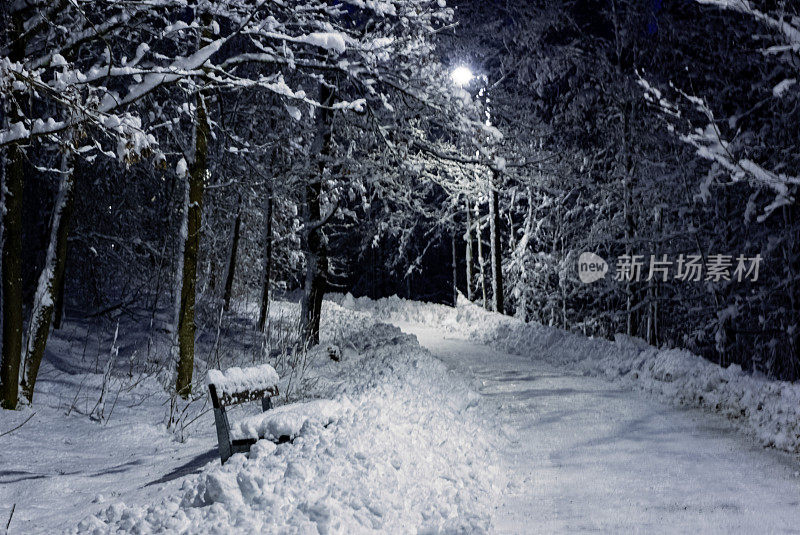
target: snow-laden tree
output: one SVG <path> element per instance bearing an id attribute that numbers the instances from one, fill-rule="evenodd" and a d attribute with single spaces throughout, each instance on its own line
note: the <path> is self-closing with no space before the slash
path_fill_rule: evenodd
<path id="1" fill-rule="evenodd" d="M 735 42 L 728 53 L 732 62 L 753 83 L 747 86 L 687 83 L 686 77 L 697 80 L 690 66 L 684 75 L 658 76 L 646 71 L 639 72 L 639 83 L 648 102 L 663 115 L 665 128 L 700 158 L 710 163 L 708 174 L 698 187 L 697 197 L 705 203 L 724 203 L 727 221 L 715 231 L 721 238 L 764 257 L 763 281 L 772 288 L 782 288 L 778 294 L 759 287 L 746 294 L 731 287 L 718 289 L 714 293 L 718 311 L 714 338 L 717 351 L 726 359 L 739 360 L 749 344 L 759 344 L 766 349 L 753 357 L 756 364 L 783 376 L 796 377 L 799 369 L 797 319 L 799 251 L 797 213 L 798 161 L 795 149 L 797 132 L 796 120 L 800 33 L 797 15 L 788 3 L 771 4 L 741 0 L 704 0 L 698 2 L 700 15 L 711 24 L 726 25 Z M 752 43 L 761 44 L 753 51 Z"/>
<path id="2" fill-rule="evenodd" d="M 351 177 L 366 174 L 368 165 L 357 171 L 351 148 L 364 141 L 380 146 L 399 163 L 418 131 L 392 119 L 404 107 L 416 113 L 446 115 L 456 109 L 449 84 L 433 53 L 432 37 L 450 20 L 451 12 L 438 2 L 419 0 L 332 4 L 320 1 L 279 4 L 257 1 L 134 2 L 124 4 L 99 0 L 77 2 L 16 3 L 4 13 L 12 20 L 3 49 L 2 82 L 5 114 L 0 143 L 7 157 L 5 248 L 8 291 L 4 292 L 7 341 L 4 345 L 3 372 L 4 398 L 11 407 L 22 348 L 22 293 L 19 288 L 21 184 L 25 174 L 46 171 L 38 162 L 26 170 L 23 152 L 35 145 L 58 147 L 66 156 L 48 170 L 63 177 L 51 219 L 52 237 L 32 306 L 25 352 L 26 391 L 30 399 L 53 313 L 58 314 L 73 184 L 70 164 L 77 158 L 98 166 L 98 157 L 111 157 L 130 167 L 137 180 L 149 175 L 170 185 L 168 210 L 160 216 L 178 236 L 159 245 L 135 239 L 132 247 L 146 249 L 159 264 L 176 266 L 175 318 L 177 393 L 188 394 L 193 378 L 197 294 L 216 278 L 224 278 L 222 301 L 229 300 L 235 278 L 242 207 L 253 203 L 251 191 L 264 192 L 264 272 L 271 265 L 272 208 L 299 204 L 299 218 L 288 217 L 286 231 L 298 238 L 305 267 L 304 330 L 307 343 L 317 339 L 320 303 L 327 281 L 326 224 L 337 214 L 342 192 L 366 188 Z M 230 245 L 222 255 L 203 246 L 203 234 L 218 243 L 220 233 L 203 221 L 208 184 L 214 185 L 211 202 L 231 202 L 224 192 L 233 191 L 238 207 Z M 239 124 L 225 124 L 226 109 L 232 101 L 251 103 L 270 101 L 271 105 L 250 116 L 261 120 L 244 135 Z M 76 239 L 106 240 L 130 250 L 121 238 L 81 228 Z M 145 171 L 138 162 L 144 156 L 176 174 L 171 177 Z M 217 172 L 240 174 L 247 167 L 265 170 L 269 177 L 216 177 Z M 274 176 L 276 153 L 291 157 L 284 176 Z M 270 275 L 266 273 L 261 308 L 266 311 Z M 339 132 L 337 123 L 347 117 L 357 118 Z M 226 256 L 223 276 L 214 256 Z M 238 150 L 219 158 L 228 149 L 220 141 Z M 288 149 L 287 140 L 303 138 Z M 81 197 L 81 208 L 90 208 Z"/>
<path id="3" fill-rule="evenodd" d="M 585 286 L 576 277 L 576 258 L 583 252 L 593 252 L 611 261 L 623 255 L 698 255 L 706 267 L 714 253 L 772 256 L 760 275 L 782 288 L 795 278 L 790 273 L 778 274 L 783 268 L 793 270 L 793 248 L 796 217 L 791 209 L 776 202 L 778 191 L 743 175 L 747 180 L 723 180 L 726 164 L 719 162 L 708 172 L 702 159 L 693 159 L 692 140 L 710 150 L 725 144 L 706 142 L 707 113 L 678 93 L 674 99 L 668 88 L 670 79 L 686 96 L 701 95 L 736 163 L 748 160 L 773 173 L 777 181 L 762 173 L 767 182 L 779 184 L 781 176 L 792 178 L 796 107 L 793 55 L 782 32 L 795 23 L 789 14 L 780 19 L 780 8 L 771 8 L 772 23 L 763 22 L 764 6 L 755 17 L 734 9 L 716 10 L 694 3 L 633 2 L 618 0 L 605 3 L 507 2 L 502 5 L 465 3 L 456 9 L 469 30 L 452 39 L 452 56 L 498 81 L 492 88 L 493 120 L 503 133 L 507 159 L 542 160 L 542 165 L 508 168 L 501 202 L 508 215 L 503 218 L 504 245 L 509 249 L 502 261 L 508 285 L 506 307 L 520 316 L 604 336 L 620 331 L 646 338 L 650 343 L 683 345 L 723 363 L 736 362 L 793 377 L 791 358 L 781 352 L 792 322 L 793 298 L 761 289 L 762 282 L 746 284 L 722 281 L 693 284 L 672 280 L 615 281 L 613 272 L 605 281 Z M 681 117 L 672 117 L 674 132 L 661 128 L 663 113 L 642 100 L 641 76 L 673 102 L 681 101 Z M 760 55 L 741 46 L 753 33 L 770 40 Z M 723 39 L 707 39 L 724 27 Z M 752 349 L 767 346 L 764 356 Z"/>
<path id="4" fill-rule="evenodd" d="M 3 406 L 14 408 L 16 401 L 19 374 L 24 371 L 25 395 L 30 400 L 49 329 L 56 292 L 62 278 L 66 232 L 73 194 L 72 163 L 75 156 L 90 157 L 97 151 L 128 162 L 151 150 L 156 140 L 144 131 L 141 119 L 125 108 L 166 80 L 139 68 L 139 63 L 148 51 L 146 43 L 132 47 L 127 39 L 142 34 L 127 28 L 141 20 L 164 17 L 172 2 L 136 2 L 124 7 L 112 2 L 12 2 L 3 5 L 4 31 L 0 64 L 0 92 L 2 96 L 3 120 L 0 126 L 0 147 L 3 151 L 4 189 L 3 313 L 4 317 L 2 380 Z M 40 147 L 56 147 L 62 154 L 60 164 L 51 169 L 42 169 L 60 176 L 59 191 L 51 219 L 50 243 L 34 300 L 23 369 L 19 368 L 22 355 L 22 227 L 21 218 L 26 161 L 33 161 L 31 150 Z M 192 66 L 192 61 L 169 63 L 176 71 Z M 86 139 L 88 129 L 93 134 Z"/>

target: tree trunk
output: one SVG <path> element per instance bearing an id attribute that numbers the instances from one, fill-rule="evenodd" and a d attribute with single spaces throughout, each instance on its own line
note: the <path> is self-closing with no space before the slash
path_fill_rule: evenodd
<path id="1" fill-rule="evenodd" d="M 57 292 L 64 269 L 69 223 L 73 201 L 74 177 L 71 165 L 71 148 L 67 148 L 62 156 L 61 170 L 63 174 L 52 214 L 50 238 L 43 268 L 39 278 L 30 319 L 25 357 L 23 392 L 29 403 L 31 404 L 39 368 L 46 348 Z"/>
<path id="2" fill-rule="evenodd" d="M 258 328 L 259 332 L 265 332 L 266 323 L 269 315 L 271 274 L 273 241 L 272 228 L 272 221 L 273 217 L 272 213 L 273 203 L 272 192 L 270 188 L 265 205 L 265 217 L 266 221 L 265 240 L 265 251 L 263 277 L 263 284 L 260 313 L 258 323 Z"/>
<path id="3" fill-rule="evenodd" d="M 627 177 L 624 182 L 624 217 L 626 224 L 625 228 L 626 248 L 626 254 L 630 259 L 633 254 L 632 247 L 633 234 L 632 231 L 632 217 L 631 213 L 632 209 L 632 201 L 629 180 Z M 634 289 L 632 280 L 628 280 L 626 284 L 626 332 L 628 336 L 635 336 L 635 331 L 633 298 L 634 300 Z"/>
<path id="4" fill-rule="evenodd" d="M 792 259 L 787 263 L 790 283 L 789 292 L 792 316 L 794 318 L 798 318 L 798 307 L 800 307 L 800 286 L 797 282 L 797 274 L 800 269 L 800 258 L 797 253 L 798 245 L 800 245 L 800 237 L 798 234 L 797 222 L 798 212 L 798 201 L 797 198 L 791 207 L 784 207 L 784 212 L 789 218 L 786 222 L 787 226 L 794 226 L 794 228 L 790 233 L 790 238 L 785 246 L 787 249 L 786 257 Z M 789 340 L 791 345 L 790 349 L 792 358 L 791 365 L 791 373 L 790 380 L 796 380 L 800 366 L 800 332 L 795 328 L 790 335 Z"/>
<path id="5" fill-rule="evenodd" d="M 2 406 L 6 409 L 15 409 L 18 401 L 19 374 L 22 346 L 23 314 L 22 303 L 22 226 L 23 154 L 17 144 L 11 144 L 7 150 L 7 165 L 3 195 L 4 199 L 2 276 L 3 292 L 3 334 L 2 365 L 0 369 L 0 377 L 2 392 Z"/>
<path id="6" fill-rule="evenodd" d="M 466 271 L 466 283 L 467 297 L 469 301 L 473 300 L 472 284 L 473 272 L 472 228 L 471 205 L 468 196 L 466 199 L 466 214 L 467 220 L 465 238 L 466 245 L 465 249 Z"/>
<path id="7" fill-rule="evenodd" d="M 191 392 L 191 387 L 194 363 L 195 323 L 195 307 L 197 276 L 197 268 L 200 240 L 203 189 L 208 172 L 208 154 L 209 126 L 203 93 L 198 91 L 196 101 L 197 112 L 195 128 L 195 149 L 194 160 L 189 171 L 189 200 L 186 215 L 186 231 L 183 254 L 181 293 L 178 328 L 178 338 L 179 356 L 177 368 L 176 390 L 182 397 L 187 398 Z"/>
<path id="8" fill-rule="evenodd" d="M 3 309 L 3 329 L 2 360 L 0 364 L 0 405 L 6 409 L 15 409 L 18 403 L 19 375 L 22 347 L 23 312 L 22 299 L 22 208 L 23 182 L 23 153 L 18 143 L 13 143 L 6 148 L 4 167 L 4 181 L 2 189 L 3 205 L 2 299 Z M 9 16 L 6 11 L 3 32 L 7 43 L 12 43 L 9 58 L 12 62 L 24 60 L 26 43 L 23 39 L 15 39 L 22 31 L 22 21 L 19 15 Z M 5 96 L 2 103 L 3 126 L 7 125 L 9 116 L 13 115 L 15 111 L 14 100 Z"/>
<path id="9" fill-rule="evenodd" d="M 651 345 L 658 346 L 660 333 L 658 300 L 659 302 L 660 286 L 661 281 L 654 277 L 648 281 L 648 302 L 647 335 L 647 342 Z M 663 210 L 660 205 L 655 212 L 654 230 L 658 238 L 653 244 L 655 249 L 654 254 L 660 254 L 662 245 L 661 238 L 663 231 L 662 224 Z"/>
<path id="10" fill-rule="evenodd" d="M 311 155 L 317 159 L 317 173 L 310 177 L 305 190 L 305 213 L 304 246 L 306 258 L 306 273 L 303 299 L 301 304 L 302 328 L 302 340 L 307 348 L 319 343 L 319 328 L 322 302 L 327 284 L 328 260 L 327 249 L 322 231 L 321 201 L 323 176 L 327 158 L 331 152 L 331 145 L 333 110 L 327 108 L 334 103 L 334 88 L 323 81 L 320 85 L 320 102 L 324 107 L 318 109 L 317 129 L 312 147 Z"/>
<path id="11" fill-rule="evenodd" d="M 178 334 L 181 317 L 181 289 L 183 286 L 183 275 L 184 251 L 186 240 L 188 224 L 189 203 L 189 179 L 188 172 L 185 176 L 181 177 L 181 208 L 180 213 L 181 221 L 179 229 L 178 245 L 175 251 L 175 289 L 175 298 L 173 304 L 173 335 L 174 333 L 173 347 L 176 351 L 175 358 L 177 362 L 178 356 L 177 352 L 178 344 Z M 213 263 L 211 277 L 214 278 Z"/>
<path id="12" fill-rule="evenodd" d="M 479 270 L 480 286 L 482 294 L 483 309 L 488 309 L 488 304 L 486 283 L 485 270 L 485 262 L 483 253 L 482 226 L 480 220 L 480 215 L 477 203 L 476 204 L 476 225 L 477 247 Z"/>
<path id="13" fill-rule="evenodd" d="M 63 258 L 63 261 L 58 262 L 57 265 L 56 280 L 58 283 L 56 290 L 54 306 L 53 329 L 60 329 L 62 325 L 65 303 L 64 304 L 65 283 L 67 258 L 69 254 L 69 248 L 68 243 L 65 243 Z"/>
<path id="14" fill-rule="evenodd" d="M 223 308 L 226 312 L 229 309 L 232 291 L 232 286 L 234 278 L 240 233 L 241 223 L 241 195 L 238 202 L 237 213 L 235 220 L 232 241 L 224 290 L 223 303 Z"/>
<path id="15" fill-rule="evenodd" d="M 318 268 L 318 273 L 312 285 L 312 293 L 313 315 L 311 323 L 311 331 L 308 340 L 312 346 L 319 343 L 320 333 L 321 311 L 324 294 L 327 289 L 327 276 L 329 264 L 326 251 L 319 256 Z M 322 249 L 326 248 L 323 244 Z"/>
<path id="16" fill-rule="evenodd" d="M 630 132 L 630 122 L 628 106 L 625 105 L 623 111 L 623 137 L 622 141 L 623 159 L 624 216 L 625 226 L 626 253 L 630 258 L 634 253 L 633 246 L 636 230 L 636 226 L 633 211 L 633 171 L 631 161 L 631 155 L 628 143 Z M 626 335 L 635 336 L 637 331 L 635 322 L 634 299 L 634 281 L 628 280 L 626 287 Z"/>
<path id="17" fill-rule="evenodd" d="M 513 208 L 516 203 L 516 191 L 514 191 L 512 195 L 506 215 L 507 222 L 509 230 L 509 241 L 508 243 L 509 247 L 509 251 L 514 251 L 516 248 L 516 233 L 514 225 Z"/>
<path id="18" fill-rule="evenodd" d="M 453 304 L 454 308 L 457 305 L 458 301 L 457 274 L 457 256 L 456 239 L 455 220 L 454 223 L 454 228 L 451 234 L 452 267 L 453 287 L 452 285 L 453 295 Z"/>
<path id="19" fill-rule="evenodd" d="M 500 228 L 501 218 L 499 210 L 499 193 L 497 189 L 499 176 L 499 171 L 492 169 L 492 182 L 490 185 L 490 222 L 492 269 L 492 286 L 494 306 L 494 311 L 504 314 L 503 276 L 502 273 L 502 249 L 500 233 Z"/>
<path id="20" fill-rule="evenodd" d="M 525 322 L 528 322 L 528 301 L 529 293 L 533 293 L 536 287 L 536 281 L 532 279 L 526 264 L 527 250 L 532 244 L 534 221 L 534 208 L 533 203 L 534 199 L 532 189 L 530 185 L 526 186 L 527 204 L 527 208 L 522 236 L 515 244 L 513 249 L 516 260 L 519 264 L 520 278 L 517 284 L 521 285 L 519 293 L 519 299 L 516 305 L 515 316 Z"/>

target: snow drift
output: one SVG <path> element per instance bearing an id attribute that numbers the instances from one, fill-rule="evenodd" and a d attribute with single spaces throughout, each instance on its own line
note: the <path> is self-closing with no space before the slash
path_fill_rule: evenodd
<path id="1" fill-rule="evenodd" d="M 288 533 L 485 532 L 506 477 L 494 454 L 498 435 L 481 415 L 477 394 L 418 344 L 415 338 L 390 325 L 376 324 L 356 333 L 342 351 L 342 362 L 323 361 L 312 370 L 316 380 L 315 397 L 331 400 L 325 418 L 303 418 L 293 442 L 277 445 L 264 439 L 255 445 L 248 456 L 236 454 L 223 466 L 212 465 L 184 482 L 181 495 L 168 496 L 149 506 L 112 505 L 80 523 L 76 532 L 267 533 Z M 301 419 L 287 418 L 287 424 L 297 424 Z"/>

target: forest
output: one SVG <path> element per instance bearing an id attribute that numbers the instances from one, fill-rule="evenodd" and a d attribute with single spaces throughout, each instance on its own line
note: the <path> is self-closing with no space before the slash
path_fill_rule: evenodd
<path id="1" fill-rule="evenodd" d="M 64 389 L 59 411 L 104 423 L 119 399 L 152 377 L 166 402 L 165 428 L 180 435 L 200 412 L 208 371 L 243 362 L 273 364 L 280 374 L 301 382 L 314 352 L 333 336 L 340 347 L 344 331 L 326 332 L 324 301 L 398 298 L 451 306 L 464 302 L 526 323 L 608 341 L 623 335 L 663 351 L 687 351 L 723 368 L 738 366 L 746 375 L 783 385 L 800 379 L 800 156 L 800 8 L 791 0 L 10 0 L 0 6 L 0 161 L 2 188 L 2 345 L 0 413 L 43 411 L 64 374 L 92 373 L 98 390 Z M 26 420 L 11 416 L 0 432 Z M 581 269 L 601 271 L 589 281 Z"/>
<path id="2" fill-rule="evenodd" d="M 798 375 L 798 230 L 794 194 L 796 179 L 798 31 L 788 5 L 757 7 L 741 1 L 668 2 L 465 2 L 452 8 L 425 1 L 375 4 L 311 2 L 301 11 L 245 2 L 163 2 L 16 2 L 5 7 L 3 73 L 3 404 L 13 409 L 19 388 L 30 402 L 50 329 L 59 327 L 65 311 L 100 317 L 119 310 L 147 315 L 171 307 L 180 372 L 174 388 L 189 387 L 196 331 L 214 330 L 235 295 L 256 301 L 262 312 L 254 329 L 263 330 L 271 290 L 303 289 L 303 335 L 307 345 L 317 339 L 321 297 L 329 289 L 376 297 L 394 295 L 452 303 L 453 288 L 491 309 L 592 335 L 626 332 L 654 344 L 689 348 L 713 360 L 792 380 Z M 624 255 L 697 255 L 762 256 L 758 281 L 611 281 L 587 287 L 578 281 L 574 263 L 584 250 L 609 258 Z M 448 71 L 464 64 L 478 75 L 455 92 Z"/>

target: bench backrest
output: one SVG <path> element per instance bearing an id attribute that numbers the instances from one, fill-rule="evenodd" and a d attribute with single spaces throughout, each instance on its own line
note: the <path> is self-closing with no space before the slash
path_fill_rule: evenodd
<path id="1" fill-rule="evenodd" d="M 217 389 L 215 384 L 209 382 L 208 386 L 213 408 L 220 408 L 248 402 L 261 400 L 266 397 L 272 397 L 278 395 L 278 390 L 277 385 L 269 388 L 254 390 L 248 390 L 237 392 L 224 392 L 220 394 Z"/>
<path id="2" fill-rule="evenodd" d="M 209 370 L 207 381 L 210 395 L 214 408 L 219 408 L 267 398 L 278 395 L 278 375 L 272 366 L 267 364 L 248 368 L 240 368 L 236 367 L 228 369 L 224 373 L 218 370 Z"/>
<path id="3" fill-rule="evenodd" d="M 232 440 L 229 423 L 225 407 L 261 399 L 262 410 L 267 412 L 271 407 L 271 397 L 278 395 L 278 374 L 269 364 L 247 368 L 231 368 L 223 372 L 216 370 L 210 370 L 207 377 L 207 381 L 210 397 L 212 402 L 218 439 L 220 457 L 222 464 L 234 453 L 249 451 L 250 447 L 256 440 Z"/>

